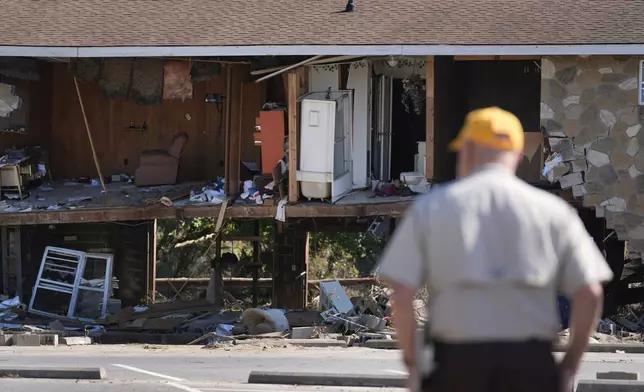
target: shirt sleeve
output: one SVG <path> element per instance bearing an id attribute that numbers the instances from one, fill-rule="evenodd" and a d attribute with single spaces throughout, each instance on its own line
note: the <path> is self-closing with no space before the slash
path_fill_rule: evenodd
<path id="1" fill-rule="evenodd" d="M 578 215 L 571 211 L 569 218 L 559 232 L 563 239 L 560 243 L 561 248 L 560 255 L 562 256 L 559 286 L 560 291 L 569 297 L 573 296 L 577 290 L 586 285 L 597 283 L 603 283 L 609 281 L 613 278 L 613 273 L 601 252 L 590 235 L 585 228 L 582 221 Z"/>
<path id="2" fill-rule="evenodd" d="M 413 289 L 419 289 L 425 282 L 425 275 L 427 269 L 424 264 L 428 262 L 423 256 L 422 248 L 423 244 L 419 242 L 419 231 L 420 227 L 417 223 L 418 218 L 413 205 L 406 213 L 400 225 L 396 228 L 392 237 L 387 244 L 376 271 L 376 275 L 383 279 L 403 285 Z"/>

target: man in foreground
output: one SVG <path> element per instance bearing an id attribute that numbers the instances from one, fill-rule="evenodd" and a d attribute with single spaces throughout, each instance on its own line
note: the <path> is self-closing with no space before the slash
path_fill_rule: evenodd
<path id="1" fill-rule="evenodd" d="M 440 392 L 512 391 L 569 392 L 590 335 L 595 330 L 602 304 L 602 282 L 612 279 L 612 272 L 574 209 L 558 197 L 528 185 L 516 177 L 515 171 L 522 157 L 524 138 L 521 122 L 514 115 L 499 108 L 485 108 L 469 113 L 459 135 L 450 147 L 458 152 L 457 171 L 458 180 L 434 190 L 414 203 L 386 248 L 377 273 L 394 288 L 393 303 L 397 334 L 413 386 L 426 369 L 419 368 L 419 349 L 412 301 L 417 290 L 426 285 L 429 295 L 429 334 L 434 346 L 434 369 L 422 384 L 423 391 Z M 570 346 L 562 362 L 557 365 L 552 355 L 552 342 L 557 336 L 559 323 L 556 302 L 559 292 L 572 299 L 571 337 Z"/>

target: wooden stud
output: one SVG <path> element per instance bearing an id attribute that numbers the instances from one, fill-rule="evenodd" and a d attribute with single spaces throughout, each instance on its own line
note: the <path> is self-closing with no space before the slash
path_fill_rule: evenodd
<path id="1" fill-rule="evenodd" d="M 243 125 L 243 95 L 244 83 L 233 80 L 233 85 L 236 90 L 232 93 L 236 97 L 234 101 L 238 102 L 238 106 L 231 115 L 231 120 L 228 162 L 229 166 L 228 174 L 230 176 L 226 178 L 227 190 L 228 195 L 235 195 L 239 194 L 240 184 L 241 146 L 241 141 Z M 234 72 L 237 77 L 233 79 L 239 79 L 241 72 Z M 233 101 L 231 99 L 231 107 Z"/>
<path id="2" fill-rule="evenodd" d="M 252 306 L 257 308 L 259 294 L 258 290 L 259 270 L 261 267 L 260 252 L 261 250 L 259 241 L 253 241 L 253 266 L 252 270 L 253 274 L 252 281 Z M 261 238 L 261 223 L 258 219 L 254 223 L 254 235 Z"/>
<path id="3" fill-rule="evenodd" d="M 156 271 L 157 233 L 157 220 L 155 219 L 150 223 L 149 234 L 148 256 L 149 266 L 149 288 L 148 303 L 155 303 L 156 297 Z"/>
<path id="4" fill-rule="evenodd" d="M 99 161 L 97 156 L 92 137 L 91 132 L 85 110 L 82 98 L 77 79 L 74 76 L 74 82 L 82 114 L 89 142 L 93 157 L 94 162 L 104 194 L 108 192 L 107 191 L 104 181 Z"/>
<path id="5" fill-rule="evenodd" d="M 533 60 L 537 61 L 541 60 L 541 56 L 523 55 L 500 55 L 502 56 L 498 56 L 499 60 L 512 61 L 518 61 Z"/>
<path id="6" fill-rule="evenodd" d="M 434 84 L 435 86 L 434 57 L 429 55 L 426 60 L 426 143 L 426 161 L 425 168 L 426 178 L 430 180 L 434 179 L 434 160 L 435 156 L 434 152 L 435 128 L 435 107 L 434 103 L 435 97 Z"/>
<path id="7" fill-rule="evenodd" d="M 226 65 L 226 86 L 225 109 L 225 121 L 224 154 L 224 163 L 225 191 L 227 195 L 230 194 L 230 137 L 232 129 L 232 125 L 231 121 L 232 117 L 232 105 L 233 103 L 232 98 L 233 90 L 232 85 L 233 69 L 234 65 Z"/>
<path id="8" fill-rule="evenodd" d="M 299 199 L 299 185 L 297 181 L 298 155 L 298 109 L 297 100 L 299 89 L 299 78 L 297 70 L 290 70 L 288 76 L 288 89 L 287 93 L 288 97 L 288 138 L 289 182 L 288 199 L 289 203 L 296 203 Z"/>
<path id="9" fill-rule="evenodd" d="M 533 60 L 540 60 L 542 56 L 528 55 L 507 55 L 491 56 L 454 56 L 454 61 L 496 61 L 500 60 L 505 61 L 510 61 Z"/>
<path id="10" fill-rule="evenodd" d="M 454 56 L 454 61 L 491 61 L 496 59 L 496 57 L 494 56 Z"/>

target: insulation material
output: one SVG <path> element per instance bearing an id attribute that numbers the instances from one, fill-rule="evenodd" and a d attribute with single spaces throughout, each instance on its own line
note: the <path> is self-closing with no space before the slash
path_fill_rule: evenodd
<path id="1" fill-rule="evenodd" d="M 0 83 L 0 117 L 8 117 L 13 111 L 18 110 L 21 106 L 21 99 L 15 94 L 15 90 L 14 86 L 8 84 Z"/>
<path id="2" fill-rule="evenodd" d="M 137 59 L 134 63 L 132 74 L 132 83 L 130 97 L 136 104 L 147 105 L 154 105 L 162 103 L 163 94 L 164 72 L 164 61 L 159 59 Z"/>
<path id="3" fill-rule="evenodd" d="M 221 74 L 221 64 L 213 62 L 193 62 L 190 70 L 190 74 L 192 83 L 195 83 L 208 80 Z"/>
<path id="4" fill-rule="evenodd" d="M 0 58 L 0 75 L 10 78 L 28 81 L 39 81 L 40 77 L 37 60 L 25 58 L 9 58 Z"/>
<path id="5" fill-rule="evenodd" d="M 101 65 L 100 60 L 91 58 L 83 59 L 71 59 L 68 68 L 70 73 L 77 79 L 82 82 L 87 83 L 91 83 L 95 82 L 98 78 L 100 74 L 100 69 Z"/>
<path id="6" fill-rule="evenodd" d="M 120 100 L 127 100 L 132 78 L 133 59 L 109 59 L 104 62 L 101 74 L 100 87 L 102 92 L 107 99 Z"/>
<path id="7" fill-rule="evenodd" d="M 166 61 L 164 65 L 163 99 L 168 100 L 181 99 L 179 100 L 193 99 L 193 85 L 191 79 L 190 68 L 190 63 L 186 61 Z"/>

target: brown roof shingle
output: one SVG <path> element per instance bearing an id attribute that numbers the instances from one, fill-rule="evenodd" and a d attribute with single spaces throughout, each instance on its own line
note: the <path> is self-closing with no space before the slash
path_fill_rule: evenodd
<path id="1" fill-rule="evenodd" d="M 357 10 L 351 13 L 341 13 L 347 0 L 15 0 L 0 0 L 3 21 L 0 25 L 0 46 L 148 46 L 247 45 L 359 45 L 420 44 L 487 45 L 644 43 L 644 0 L 357 0 Z"/>

